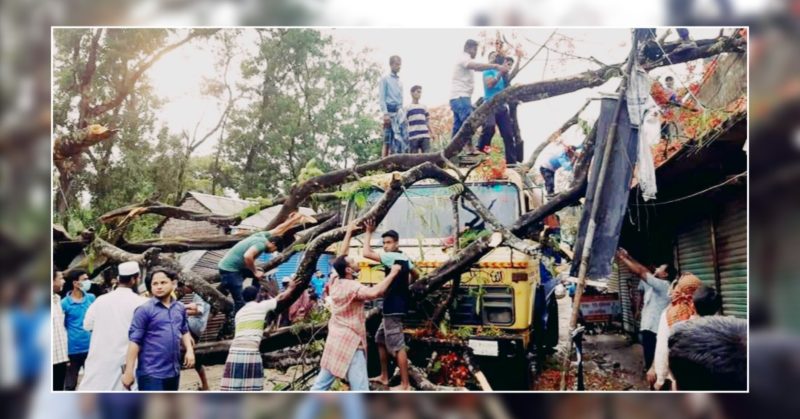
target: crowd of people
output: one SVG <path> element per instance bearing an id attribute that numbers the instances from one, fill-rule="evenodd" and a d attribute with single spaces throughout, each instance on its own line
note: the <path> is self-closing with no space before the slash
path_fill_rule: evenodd
<path id="1" fill-rule="evenodd" d="M 194 348 L 207 326 L 211 305 L 178 278 L 177 273 L 162 267 L 152 267 L 144 278 L 144 290 L 140 293 L 141 267 L 136 261 L 120 263 L 107 286 L 91 292 L 94 284 L 85 270 L 73 269 L 64 274 L 54 269 L 53 284 L 53 390 L 119 391 L 175 391 L 179 389 L 181 369 L 196 369 L 201 379 L 201 390 L 209 390 L 209 384 L 203 368 L 196 362 Z M 382 233 L 383 253 L 365 245 L 362 256 L 385 267 L 385 279 L 373 288 L 356 282 L 360 268 L 347 253 L 356 224 L 350 224 L 340 252 L 331 262 L 332 272 L 329 279 L 320 271 L 314 274 L 309 288 L 301 293 L 276 320 L 278 325 L 295 323 L 315 309 L 329 310 L 328 335 L 320 363 L 320 373 L 312 385 L 312 390 L 328 390 L 337 378 L 346 379 L 352 390 L 368 392 L 366 316 L 363 302 L 383 297 L 383 318 L 375 338 L 380 353 L 381 373 L 371 381 L 389 386 L 389 362 L 392 357 L 400 371 L 401 380 L 397 390 L 409 390 L 408 360 L 403 332 L 403 317 L 408 310 L 410 281 L 417 276 L 412 262 L 399 249 L 399 236 L 393 229 Z M 289 276 L 278 294 L 267 292 L 260 286 L 265 274 L 254 265 L 261 253 L 282 250 L 285 245 L 284 235 L 299 224 L 310 221 L 309 217 L 293 213 L 286 221 L 270 231 L 254 233 L 233 246 L 219 262 L 220 290 L 230 295 L 234 303 L 229 316 L 234 322 L 234 333 L 219 386 L 221 391 L 259 391 L 264 389 L 264 372 L 260 344 L 272 312 L 285 300 L 289 300 L 299 282 Z M 376 225 L 366 222 L 364 243 L 371 243 Z M 191 302 L 184 304 L 176 296 L 193 294 Z"/>
<path id="2" fill-rule="evenodd" d="M 643 293 L 640 329 L 646 375 L 647 380 L 652 390 L 691 390 L 702 391 L 747 390 L 747 321 L 733 317 L 719 315 L 721 307 L 721 297 L 714 288 L 704 285 L 696 275 L 688 272 L 677 273 L 670 264 L 663 264 L 651 270 L 634 259 L 623 249 L 618 249 L 616 258 L 641 279 L 638 290 Z"/>
<path id="3" fill-rule="evenodd" d="M 382 151 L 382 157 L 392 154 L 403 153 L 424 153 L 430 151 L 431 136 L 430 115 L 425 105 L 421 104 L 422 86 L 416 84 L 410 89 L 412 104 L 404 107 L 403 100 L 403 86 L 399 75 L 402 65 L 401 57 L 394 55 L 389 58 L 390 73 L 381 78 L 379 85 L 379 103 L 383 118 L 384 140 Z M 490 53 L 486 63 L 476 61 L 478 42 L 470 39 L 465 42 L 463 52 L 455 65 L 451 81 L 450 106 L 453 116 L 452 137 L 454 137 L 475 109 L 472 100 L 474 89 L 474 72 L 481 72 L 484 90 L 482 101 L 489 101 L 509 85 L 509 75 L 515 59 L 494 52 Z M 522 144 L 518 144 L 514 137 L 513 126 L 507 104 L 498 104 L 482 124 L 482 132 L 477 145 L 477 151 L 486 153 L 497 128 L 499 129 L 504 145 L 506 162 L 511 164 L 521 162 Z M 470 140 L 466 146 L 468 153 L 476 153 L 475 145 Z"/>

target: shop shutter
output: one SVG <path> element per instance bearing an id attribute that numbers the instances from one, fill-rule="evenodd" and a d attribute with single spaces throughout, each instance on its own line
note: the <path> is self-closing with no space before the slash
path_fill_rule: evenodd
<path id="1" fill-rule="evenodd" d="M 623 328 L 626 333 L 637 334 L 639 329 L 639 319 L 634 317 L 633 302 L 631 295 L 637 291 L 639 279 L 632 274 L 624 264 L 615 263 L 612 268 L 611 277 L 609 281 L 609 292 L 618 292 L 622 310 Z M 615 284 L 613 289 L 611 284 Z"/>
<path id="2" fill-rule="evenodd" d="M 720 285 L 723 305 L 722 310 L 723 315 L 731 315 L 741 318 L 747 318 L 747 213 L 745 200 L 743 198 L 726 205 L 719 216 L 715 229 L 717 260 L 719 267 Z"/>
<path id="3" fill-rule="evenodd" d="M 711 238 L 711 221 L 707 218 L 703 218 L 681 230 L 678 235 L 678 267 L 681 272 L 691 272 L 703 281 L 705 285 L 716 288 L 715 274 Z"/>

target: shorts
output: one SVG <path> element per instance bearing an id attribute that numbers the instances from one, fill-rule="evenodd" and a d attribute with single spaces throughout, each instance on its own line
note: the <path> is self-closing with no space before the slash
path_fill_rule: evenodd
<path id="1" fill-rule="evenodd" d="M 403 317 L 391 315 L 389 316 L 384 316 L 376 333 L 375 339 L 376 343 L 384 345 L 390 353 L 394 355 L 399 351 L 405 349 L 405 341 L 403 331 Z"/>
<path id="2" fill-rule="evenodd" d="M 425 137 L 425 138 L 414 139 L 410 140 L 410 152 L 414 153 L 419 150 L 425 153 L 429 152 L 430 148 L 430 138 Z"/>

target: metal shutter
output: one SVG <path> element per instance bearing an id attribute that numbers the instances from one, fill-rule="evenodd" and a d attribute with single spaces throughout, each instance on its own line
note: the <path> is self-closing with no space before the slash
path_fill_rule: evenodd
<path id="1" fill-rule="evenodd" d="M 725 206 L 715 227 L 716 246 L 723 307 L 722 311 L 724 315 L 731 315 L 741 318 L 747 318 L 747 214 L 745 201 L 741 199 Z"/>
<path id="2" fill-rule="evenodd" d="M 711 222 L 707 217 L 688 226 L 678 234 L 678 256 L 679 270 L 682 272 L 690 272 L 702 280 L 704 284 L 712 288 L 716 288 L 715 274 L 711 238 Z"/>
<path id="3" fill-rule="evenodd" d="M 636 276 L 632 275 L 626 266 L 618 263 L 613 264 L 610 283 L 615 282 L 616 288 L 609 287 L 610 292 L 618 291 L 620 300 L 623 320 L 623 328 L 627 333 L 638 334 L 640 319 L 634 317 L 632 294 L 637 292 L 639 280 Z"/>

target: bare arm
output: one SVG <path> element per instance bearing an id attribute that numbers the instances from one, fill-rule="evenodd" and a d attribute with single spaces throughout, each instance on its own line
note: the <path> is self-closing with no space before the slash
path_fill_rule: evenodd
<path id="1" fill-rule="evenodd" d="M 377 285 L 366 289 L 359 292 L 359 297 L 364 300 L 370 300 L 378 298 L 384 295 L 389 286 L 394 278 L 400 273 L 401 269 L 401 265 L 393 265 L 389 274 Z"/>
<path id="2" fill-rule="evenodd" d="M 286 220 L 271 230 L 267 231 L 273 236 L 280 236 L 293 227 L 303 216 L 297 212 L 293 212 L 288 216 Z"/>
<path id="3" fill-rule="evenodd" d="M 617 253 L 618 259 L 622 262 L 635 274 L 639 276 L 643 280 L 647 281 L 647 276 L 651 273 L 648 269 L 637 261 L 630 257 L 630 255 L 623 249 L 619 249 Z"/>
<path id="4" fill-rule="evenodd" d="M 348 224 L 345 236 L 340 246 L 339 251 L 337 256 L 345 256 L 349 253 L 350 243 L 352 237 L 353 231 L 356 227 L 355 222 L 350 222 L 352 223 Z"/>
<path id="5" fill-rule="evenodd" d="M 183 334 L 181 339 L 183 344 L 186 349 L 186 353 L 184 359 L 184 367 L 189 368 L 193 368 L 195 364 L 195 357 L 193 349 L 193 341 L 190 333 L 189 332 Z"/>
<path id="6" fill-rule="evenodd" d="M 379 254 L 373 250 L 371 244 L 372 234 L 375 229 L 375 224 L 373 220 L 370 220 L 365 223 L 366 236 L 365 237 L 365 244 L 362 250 L 362 257 L 378 262 L 382 261 Z"/>
<path id="7" fill-rule="evenodd" d="M 488 88 L 493 88 L 496 84 L 498 80 L 498 78 L 493 76 L 487 76 L 485 77 L 484 78 L 484 82 Z"/>
<path id="8" fill-rule="evenodd" d="M 133 342 L 129 342 L 128 349 L 126 356 L 125 371 L 122 378 L 122 383 L 125 388 L 129 390 L 134 381 L 134 371 L 135 365 L 140 349 L 139 345 Z"/>
<path id="9" fill-rule="evenodd" d="M 244 255 L 244 261 L 247 268 L 255 275 L 257 279 L 260 279 L 255 265 L 255 261 L 259 254 L 261 253 L 257 247 L 251 246 Z"/>
<path id="10" fill-rule="evenodd" d="M 465 67 L 470 70 L 477 71 L 483 71 L 493 69 L 501 70 L 502 66 L 495 64 L 483 63 L 473 62 L 469 62 Z"/>

